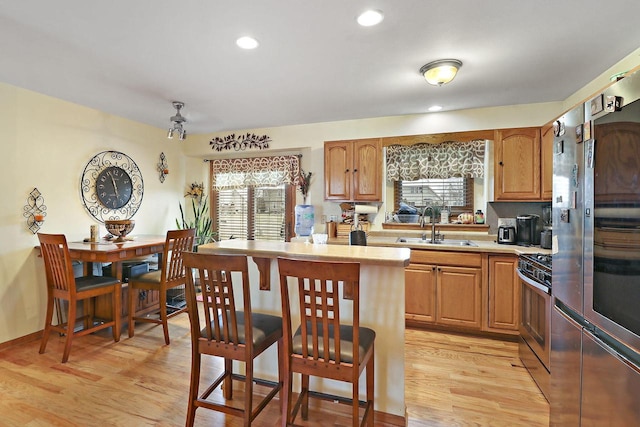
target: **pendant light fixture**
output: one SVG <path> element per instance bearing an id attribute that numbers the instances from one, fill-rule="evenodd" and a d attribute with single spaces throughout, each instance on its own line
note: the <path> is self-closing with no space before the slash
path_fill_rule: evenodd
<path id="1" fill-rule="evenodd" d="M 421 67 L 419 72 L 423 75 L 427 82 L 432 85 L 441 86 L 452 81 L 462 65 L 462 62 L 456 59 L 443 59 L 431 62 Z"/>
<path id="2" fill-rule="evenodd" d="M 181 115 L 180 111 L 184 106 L 184 102 L 174 101 L 172 103 L 176 110 L 176 114 L 170 118 L 172 125 L 169 129 L 167 134 L 167 138 L 172 139 L 174 132 L 178 134 L 181 141 L 186 139 L 187 132 L 183 127 L 183 123 L 186 123 L 186 119 Z"/>

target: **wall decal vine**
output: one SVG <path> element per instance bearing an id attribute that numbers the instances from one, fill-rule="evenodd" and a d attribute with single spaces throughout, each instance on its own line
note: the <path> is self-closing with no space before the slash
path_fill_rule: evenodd
<path id="1" fill-rule="evenodd" d="M 228 150 L 234 149 L 236 151 L 255 148 L 260 149 L 266 149 L 270 147 L 268 143 L 272 140 L 266 135 L 260 136 L 248 133 L 243 135 L 238 135 L 238 137 L 234 134 L 227 135 L 223 138 L 219 137 L 214 137 L 210 142 L 210 146 L 217 151 Z"/>

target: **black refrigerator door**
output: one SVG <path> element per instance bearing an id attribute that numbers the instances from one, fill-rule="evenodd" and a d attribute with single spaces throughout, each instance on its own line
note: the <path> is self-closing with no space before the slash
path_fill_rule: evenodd
<path id="1" fill-rule="evenodd" d="M 583 330 L 583 362 L 582 385 L 582 410 L 581 427 L 598 426 L 636 426 L 640 424 L 640 405 L 638 399 L 640 395 L 640 374 L 637 366 L 620 356 L 618 352 L 586 330 Z"/>

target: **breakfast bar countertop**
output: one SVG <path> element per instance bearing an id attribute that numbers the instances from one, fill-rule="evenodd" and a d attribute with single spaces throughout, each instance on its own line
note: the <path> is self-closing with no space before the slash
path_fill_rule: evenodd
<path id="1" fill-rule="evenodd" d="M 395 266 L 403 267 L 408 265 L 410 256 L 410 249 L 401 247 L 362 246 L 336 245 L 290 242 L 265 241 L 232 239 L 201 245 L 199 249 L 209 250 L 215 248 L 217 252 L 235 253 L 246 254 L 254 257 L 271 258 L 276 258 L 280 256 L 311 259 L 327 261 L 345 261 L 358 262 L 365 265 L 371 264 L 381 266 Z"/>

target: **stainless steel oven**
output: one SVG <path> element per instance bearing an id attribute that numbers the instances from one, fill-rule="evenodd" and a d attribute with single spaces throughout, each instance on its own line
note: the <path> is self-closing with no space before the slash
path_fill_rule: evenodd
<path id="1" fill-rule="evenodd" d="M 520 279 L 521 293 L 521 318 L 519 330 L 520 334 L 519 343 L 519 357 L 544 395 L 549 400 L 550 379 L 551 327 L 551 256 L 542 254 L 524 254 L 519 256 L 518 275 Z"/>

